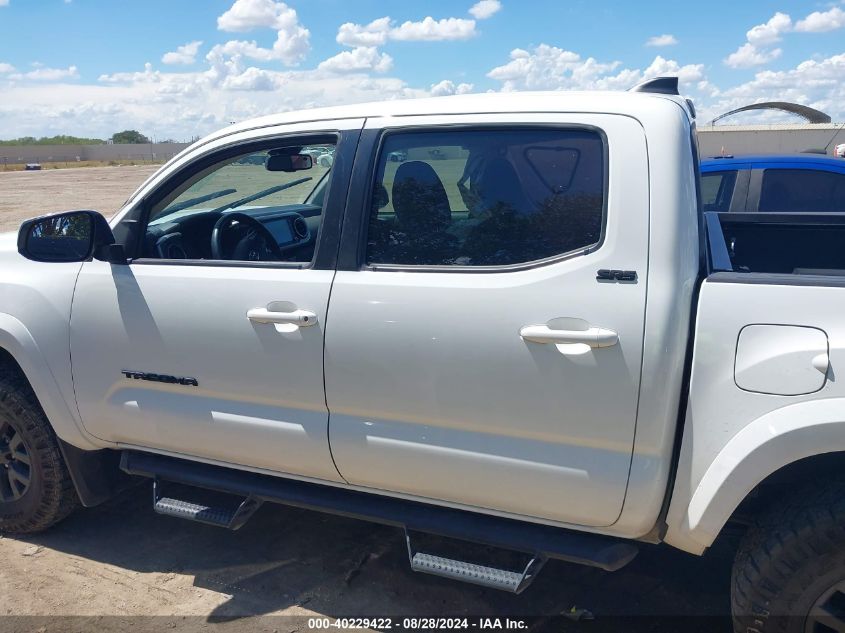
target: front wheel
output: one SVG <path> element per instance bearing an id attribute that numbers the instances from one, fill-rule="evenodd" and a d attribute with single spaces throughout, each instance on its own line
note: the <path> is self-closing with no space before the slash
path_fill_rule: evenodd
<path id="1" fill-rule="evenodd" d="M 0 533 L 32 533 L 44 530 L 66 517 L 77 504 L 77 497 L 58 445 L 58 441 L 29 385 L 21 376 L 0 376 Z"/>
<path id="2" fill-rule="evenodd" d="M 747 533 L 738 551 L 734 565 L 732 581 L 732 603 L 734 619 L 734 630 L 738 633 L 829 633 L 833 631 L 845 631 L 845 485 L 841 482 L 828 482 L 799 491 L 794 497 L 765 514 Z"/>

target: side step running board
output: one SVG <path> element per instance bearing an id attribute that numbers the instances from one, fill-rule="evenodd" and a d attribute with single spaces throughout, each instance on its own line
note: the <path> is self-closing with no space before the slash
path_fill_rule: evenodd
<path id="1" fill-rule="evenodd" d="M 187 501 L 161 496 L 161 482 L 157 479 L 153 479 L 153 507 L 156 513 L 224 528 L 232 530 L 236 530 L 243 526 L 261 505 L 262 501 L 248 495 L 234 511 L 223 508 L 217 508 Z"/>
<path id="2" fill-rule="evenodd" d="M 382 495 L 202 463 L 194 461 L 135 451 L 123 451 L 120 468 L 127 473 L 241 496 L 253 501 L 267 501 L 389 525 L 410 531 L 439 536 L 524 553 L 535 557 L 550 558 L 615 571 L 629 563 L 639 551 L 636 543 L 606 536 L 574 531 L 536 523 L 521 521 Z M 171 515 L 177 513 L 172 503 L 164 503 L 160 508 Z M 206 516 L 202 509 L 192 509 L 186 513 L 200 519 Z M 427 558 L 420 558 L 417 564 L 421 567 Z M 178 516 L 185 516 L 180 508 Z"/>
<path id="3" fill-rule="evenodd" d="M 429 574 L 519 594 L 529 586 L 542 568 L 547 559 L 541 555 L 532 556 L 521 572 L 497 568 L 415 551 L 412 544 L 410 535 L 406 529 L 405 534 L 410 564 L 413 571 Z"/>

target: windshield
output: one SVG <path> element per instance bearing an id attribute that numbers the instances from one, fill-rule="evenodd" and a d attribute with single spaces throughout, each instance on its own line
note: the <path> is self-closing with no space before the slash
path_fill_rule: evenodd
<path id="1" fill-rule="evenodd" d="M 201 172 L 156 206 L 150 217 L 150 224 L 169 218 L 191 214 L 199 211 L 224 210 L 235 210 L 243 206 L 253 206 L 272 207 L 307 203 L 315 189 L 331 169 L 334 147 L 330 145 L 305 147 L 301 152 L 312 155 L 313 167 L 306 171 L 287 172 L 266 170 L 265 164 L 269 151 L 278 151 L 278 148 L 240 156 Z"/>

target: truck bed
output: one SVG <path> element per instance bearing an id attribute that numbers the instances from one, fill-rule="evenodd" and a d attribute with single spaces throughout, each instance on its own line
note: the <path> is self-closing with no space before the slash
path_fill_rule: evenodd
<path id="1" fill-rule="evenodd" d="M 801 275 L 845 276 L 845 214 L 705 213 L 705 217 L 710 257 L 709 267 L 711 272 L 759 273 Z"/>
<path id="2" fill-rule="evenodd" d="M 845 422 L 845 383 L 835 378 L 845 364 L 845 253 L 845 214 L 704 214 L 709 269 L 700 286 L 696 309 L 692 366 L 681 452 L 669 516 L 667 542 L 696 553 L 709 546 L 742 500 L 771 473 L 804 458 L 836 450 L 841 443 L 841 423 Z"/>

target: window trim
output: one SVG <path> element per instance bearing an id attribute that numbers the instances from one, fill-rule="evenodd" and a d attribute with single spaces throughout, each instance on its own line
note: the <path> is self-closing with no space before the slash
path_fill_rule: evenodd
<path id="1" fill-rule="evenodd" d="M 341 226 L 353 157 L 360 135 L 360 129 L 348 130 L 329 129 L 324 131 L 318 130 L 275 134 L 271 136 L 250 139 L 225 146 L 202 155 L 186 164 L 138 201 L 134 209 L 119 222 L 138 225 L 133 238 L 130 230 L 131 254 L 142 252 L 146 228 L 153 208 L 187 179 L 225 160 L 275 147 L 281 142 L 310 144 L 333 143 L 336 149 L 332 169 L 332 177 L 323 207 L 323 212 L 319 230 L 315 240 L 315 251 L 311 262 L 281 262 L 271 261 L 261 262 L 203 259 L 169 259 L 144 257 L 130 258 L 129 265 L 141 265 L 289 269 L 297 270 L 315 269 L 322 270 L 335 268 Z"/>
<path id="2" fill-rule="evenodd" d="M 364 190 L 355 202 L 355 209 L 360 216 L 357 222 L 356 254 L 351 271 L 400 272 L 471 273 L 484 274 L 522 271 L 546 266 L 596 252 L 603 246 L 606 239 L 608 212 L 610 159 L 609 154 L 609 145 L 606 132 L 599 126 L 587 124 L 569 123 L 452 123 L 454 124 L 419 125 L 384 128 L 371 131 L 377 133 L 371 141 L 371 149 L 368 157 Z M 386 138 L 397 134 L 442 133 L 468 131 L 515 131 L 536 131 L 551 130 L 560 132 L 575 131 L 586 131 L 595 133 L 602 144 L 603 177 L 602 188 L 603 193 L 601 226 L 599 240 L 591 245 L 549 257 L 520 263 L 493 266 L 438 265 L 380 264 L 368 264 L 366 260 L 367 240 L 369 229 L 370 212 L 373 200 L 375 179 Z M 343 240 L 349 239 L 346 230 L 353 228 L 345 222 Z M 350 216 L 351 203 L 347 207 L 347 216 Z"/>
<path id="3" fill-rule="evenodd" d="M 737 177 L 735 182 L 733 195 L 727 212 L 745 212 L 751 209 L 749 197 L 752 188 L 751 184 L 753 176 L 753 169 L 746 164 L 737 168 Z"/>

